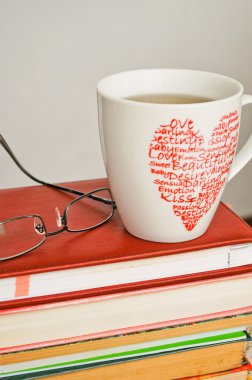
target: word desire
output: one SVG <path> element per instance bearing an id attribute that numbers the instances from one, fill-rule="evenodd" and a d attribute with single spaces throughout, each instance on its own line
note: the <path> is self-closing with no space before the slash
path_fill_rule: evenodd
<path id="1" fill-rule="evenodd" d="M 238 139 L 239 119 L 237 111 L 223 115 L 220 119 L 218 123 L 213 129 L 207 142 L 203 135 L 196 127 L 193 120 L 186 118 L 185 120 L 173 119 L 167 124 L 159 126 L 155 131 L 148 150 L 150 171 L 153 177 L 153 183 L 156 186 L 162 200 L 172 205 L 175 216 L 179 217 L 187 230 L 190 231 L 194 229 L 198 222 L 210 209 L 215 202 L 227 179 L 235 153 Z"/>

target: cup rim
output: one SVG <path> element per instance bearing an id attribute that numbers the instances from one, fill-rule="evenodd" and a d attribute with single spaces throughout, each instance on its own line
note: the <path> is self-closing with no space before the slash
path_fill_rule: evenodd
<path id="1" fill-rule="evenodd" d="M 98 94 L 107 99 L 118 103 L 131 105 L 140 107 L 148 105 L 148 107 L 159 107 L 163 108 L 168 107 L 182 108 L 189 107 L 206 107 L 215 104 L 223 103 L 234 99 L 243 95 L 244 89 L 243 85 L 237 80 L 225 75 L 207 71 L 191 69 L 169 68 L 149 68 L 147 69 L 143 69 L 129 70 L 116 73 L 105 77 L 98 81 L 96 88 Z M 162 72 L 169 71 L 180 72 L 195 73 L 211 75 L 213 77 L 218 78 L 221 80 L 227 80 L 237 86 L 237 92 L 232 95 L 218 99 L 211 100 L 206 102 L 184 103 L 159 103 L 141 102 L 127 99 L 122 97 L 110 95 L 103 88 L 107 81 L 120 76 L 139 72 L 149 72 L 151 71 Z"/>

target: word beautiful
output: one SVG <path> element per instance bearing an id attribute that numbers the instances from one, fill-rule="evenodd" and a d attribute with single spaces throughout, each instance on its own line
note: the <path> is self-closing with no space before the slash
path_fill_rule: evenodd
<path id="1" fill-rule="evenodd" d="M 205 215 L 214 203 L 222 188 L 226 181 L 235 152 L 238 138 L 239 120 L 237 110 L 221 117 L 218 124 L 214 128 L 207 143 L 200 131 L 196 129 L 193 120 L 188 119 L 184 120 L 176 119 L 172 119 L 169 124 L 160 126 L 156 130 L 149 146 L 150 170 L 154 178 L 153 181 L 161 195 L 161 199 L 171 204 L 175 215 L 180 217 L 186 229 L 190 231 L 196 226 L 200 218 Z"/>

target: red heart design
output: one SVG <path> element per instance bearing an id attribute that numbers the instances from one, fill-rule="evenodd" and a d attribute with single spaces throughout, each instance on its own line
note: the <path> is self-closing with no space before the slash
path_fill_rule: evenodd
<path id="1" fill-rule="evenodd" d="M 188 118 L 184 120 L 176 119 L 172 119 L 168 124 L 159 126 L 155 131 L 149 147 L 150 171 L 154 178 L 154 183 L 157 187 L 162 200 L 172 204 L 173 211 L 176 216 L 180 217 L 186 229 L 191 232 L 198 222 L 209 210 L 214 203 L 220 191 L 223 187 L 227 179 L 236 149 L 238 137 L 239 121 L 237 110 L 222 116 L 212 132 L 209 139 L 206 143 L 202 133 L 196 129 L 193 120 Z"/>

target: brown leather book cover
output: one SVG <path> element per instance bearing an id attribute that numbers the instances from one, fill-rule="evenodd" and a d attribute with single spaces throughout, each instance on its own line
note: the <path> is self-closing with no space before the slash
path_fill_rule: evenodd
<path id="1" fill-rule="evenodd" d="M 117 210 L 111 220 L 102 226 L 93 230 L 81 233 L 74 233 L 64 232 L 58 235 L 49 237 L 42 246 L 31 252 L 16 259 L 0 262 L 0 278 L 4 278 L 28 275 L 44 272 L 84 267 L 117 262 L 170 255 L 216 247 L 252 242 L 252 229 L 240 218 L 227 207 L 221 203 L 207 232 L 199 238 L 184 243 L 155 243 L 136 238 L 130 234 L 124 229 Z M 53 189 L 46 186 L 34 186 L 28 187 L 0 190 L 0 221 L 10 218 L 30 214 L 38 214 L 43 217 L 48 231 L 53 231 L 57 229 L 55 218 L 55 207 L 59 208 L 62 214 L 67 204 L 77 196 Z M 96 289 L 39 297 L 34 300 L 19 300 L 2 302 L 0 308 L 18 306 L 45 301 L 50 302 L 72 298 L 100 295 L 120 291 L 126 291 L 148 287 L 159 286 L 208 278 L 244 273 L 252 270 L 252 264 L 244 266 L 169 278 L 112 286 Z M 107 185 L 107 179 L 99 179 L 66 183 L 64 185 L 71 188 L 85 192 Z"/>

